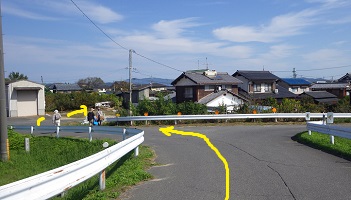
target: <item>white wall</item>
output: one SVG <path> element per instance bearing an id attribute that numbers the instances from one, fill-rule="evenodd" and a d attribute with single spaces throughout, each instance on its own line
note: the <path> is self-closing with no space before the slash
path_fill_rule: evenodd
<path id="1" fill-rule="evenodd" d="M 34 115 L 45 115 L 45 95 L 44 90 L 45 86 L 40 84 L 25 80 L 20 80 L 9 84 L 7 92 L 9 101 L 8 100 L 9 113 L 9 117 L 18 117 L 18 111 L 17 100 L 18 96 L 17 95 L 17 91 L 15 88 L 19 88 L 18 90 L 35 90 L 37 93 L 37 109 L 38 107 L 37 113 L 33 114 Z M 40 88 L 38 89 L 32 89 L 34 88 Z"/>

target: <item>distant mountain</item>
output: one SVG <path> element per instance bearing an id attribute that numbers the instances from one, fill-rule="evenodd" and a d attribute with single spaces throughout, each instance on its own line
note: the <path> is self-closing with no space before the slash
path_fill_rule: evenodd
<path id="1" fill-rule="evenodd" d="M 156 83 L 163 84 L 169 86 L 171 86 L 171 81 L 172 83 L 173 79 L 154 78 L 141 78 L 143 79 L 132 78 L 132 84 L 145 84 Z M 127 82 L 129 82 L 129 78 L 128 80 L 124 80 Z"/>

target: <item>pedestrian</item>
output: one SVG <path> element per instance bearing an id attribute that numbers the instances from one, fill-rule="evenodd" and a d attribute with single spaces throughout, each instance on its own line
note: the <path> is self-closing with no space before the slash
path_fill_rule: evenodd
<path id="1" fill-rule="evenodd" d="M 89 120 L 89 125 L 92 126 L 94 125 L 95 116 L 94 112 L 94 108 L 90 108 L 92 109 L 88 112 L 87 117 L 88 122 Z"/>
<path id="2" fill-rule="evenodd" d="M 57 111 L 59 110 L 55 110 L 52 118 L 52 121 L 54 125 L 59 127 L 60 125 L 61 114 Z"/>
<path id="3" fill-rule="evenodd" d="M 102 122 L 104 119 L 103 113 L 101 109 L 99 108 L 98 107 L 97 116 L 97 120 L 99 127 L 102 123 Z"/>

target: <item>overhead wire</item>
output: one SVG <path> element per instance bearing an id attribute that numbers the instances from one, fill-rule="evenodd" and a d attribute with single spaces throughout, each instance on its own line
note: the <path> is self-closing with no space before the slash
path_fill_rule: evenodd
<path id="1" fill-rule="evenodd" d="M 117 45 L 123 49 L 128 51 L 130 50 L 117 42 L 105 32 L 92 20 L 88 17 L 82 9 L 72 0 L 71 1 L 75 6 L 90 22 L 99 30 L 108 38 Z M 160 65 L 180 72 L 184 72 L 184 71 L 177 69 L 168 65 L 162 63 L 138 53 L 133 50 L 132 52 L 137 55 L 143 58 Z"/>

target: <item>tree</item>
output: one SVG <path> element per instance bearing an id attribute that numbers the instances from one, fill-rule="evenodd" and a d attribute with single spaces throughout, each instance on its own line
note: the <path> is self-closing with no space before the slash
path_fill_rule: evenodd
<path id="1" fill-rule="evenodd" d="M 81 88 L 88 89 L 92 89 L 104 84 L 105 84 L 103 80 L 101 78 L 97 77 L 90 77 L 83 79 L 79 79 L 77 83 Z"/>
<path id="2" fill-rule="evenodd" d="M 115 81 L 112 86 L 114 92 L 123 91 L 129 91 L 129 83 L 125 81 Z"/>
<path id="3" fill-rule="evenodd" d="M 18 72 L 11 72 L 8 77 L 11 81 L 18 80 L 28 80 L 28 77 L 26 75 L 22 74 L 21 74 Z"/>

